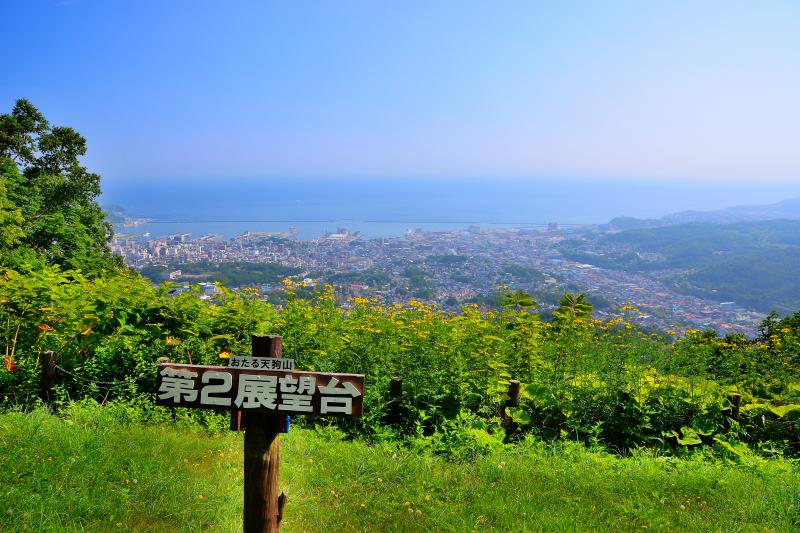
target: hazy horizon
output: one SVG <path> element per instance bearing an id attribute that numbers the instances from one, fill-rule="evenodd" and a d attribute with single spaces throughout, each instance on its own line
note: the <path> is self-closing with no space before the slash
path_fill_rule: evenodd
<path id="1" fill-rule="evenodd" d="M 298 226 L 302 237 L 312 237 L 343 226 L 373 237 L 400 235 L 408 228 L 420 226 L 432 229 L 457 228 L 472 224 L 519 226 L 557 222 L 564 224 L 602 224 L 620 216 L 655 218 L 684 210 L 713 210 L 739 205 L 769 204 L 799 196 L 796 185 L 770 186 L 740 183 L 736 188 L 708 182 L 677 185 L 673 183 L 616 181 L 590 182 L 576 180 L 502 181 L 460 180 L 456 181 L 335 179 L 241 180 L 228 179 L 223 181 L 130 181 L 105 187 L 102 202 L 120 205 L 136 215 L 155 218 L 163 224 L 138 229 L 162 234 L 186 231 L 194 233 L 222 233 L 229 236 L 246 231 L 284 231 L 293 225 Z"/>

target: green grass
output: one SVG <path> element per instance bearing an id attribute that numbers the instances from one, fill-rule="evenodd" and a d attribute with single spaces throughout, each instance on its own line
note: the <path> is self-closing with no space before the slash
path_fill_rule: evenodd
<path id="1" fill-rule="evenodd" d="M 706 460 L 682 460 L 643 456 L 622 459 L 569 444 L 547 446 L 532 444 L 497 452 L 468 463 L 453 463 L 432 455 L 393 447 L 371 447 L 359 442 L 343 442 L 333 434 L 294 429 L 282 439 L 282 488 L 290 496 L 283 525 L 284 531 L 375 530 L 398 531 L 599 531 L 668 530 L 697 531 L 800 531 L 800 467 L 784 460 L 758 461 L 744 466 Z M 123 424 L 97 408 L 77 407 L 60 418 L 41 412 L 0 414 L 0 531 L 236 531 L 241 529 L 242 435 L 229 433 L 214 435 L 192 429 L 159 425 Z"/>

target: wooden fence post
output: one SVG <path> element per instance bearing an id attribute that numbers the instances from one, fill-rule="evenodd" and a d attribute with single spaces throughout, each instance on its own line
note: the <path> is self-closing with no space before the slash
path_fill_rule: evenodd
<path id="1" fill-rule="evenodd" d="M 279 531 L 279 526 L 287 499 L 285 494 L 278 495 L 279 483 L 280 444 L 279 437 L 282 427 L 282 416 L 259 413 L 245 413 L 242 420 L 245 431 L 244 440 L 244 514 L 243 525 L 244 533 L 273 533 Z M 252 335 L 252 357 L 282 357 L 282 340 L 281 336 Z"/>
<path id="2" fill-rule="evenodd" d="M 501 405 L 496 406 L 497 413 L 501 419 L 506 435 L 511 434 L 515 428 L 515 424 L 512 418 L 507 414 L 506 409 L 510 407 L 519 407 L 519 400 L 520 382 L 517 380 L 509 380 L 508 390 L 507 391 L 508 399 Z"/>
<path id="3" fill-rule="evenodd" d="M 390 401 L 387 415 L 389 424 L 399 424 L 402 420 L 402 410 L 401 403 L 403 387 L 403 381 L 401 377 L 395 376 L 391 378 L 389 390 Z"/>
<path id="4" fill-rule="evenodd" d="M 731 413 L 731 418 L 738 421 L 740 414 L 740 409 L 741 393 L 732 393 L 730 396 L 730 400 L 732 404 Z"/>
<path id="5" fill-rule="evenodd" d="M 509 398 L 506 402 L 506 407 L 519 407 L 519 402 L 520 382 L 517 380 L 509 380 L 508 393 Z"/>
<path id="6" fill-rule="evenodd" d="M 54 352 L 50 351 L 46 351 L 41 354 L 41 366 L 42 364 L 41 383 L 41 387 L 40 396 L 44 403 L 51 407 L 54 404 L 55 396 L 54 388 L 57 380 L 57 372 Z"/>
<path id="7" fill-rule="evenodd" d="M 157 364 L 167 364 L 171 362 L 169 357 L 166 356 L 158 357 Z M 177 412 L 175 407 L 168 407 L 172 420 L 175 421 L 177 420 Z M 154 391 L 154 394 L 157 394 L 157 391 Z"/>

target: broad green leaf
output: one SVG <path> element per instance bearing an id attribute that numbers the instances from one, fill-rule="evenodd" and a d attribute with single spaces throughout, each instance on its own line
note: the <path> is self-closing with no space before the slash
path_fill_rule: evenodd
<path id="1" fill-rule="evenodd" d="M 679 445 L 686 446 L 691 445 L 702 444 L 702 441 L 696 432 L 691 428 L 684 426 L 681 430 L 682 437 L 680 437 L 675 433 L 676 438 Z"/>
<path id="2" fill-rule="evenodd" d="M 791 411 L 800 410 L 800 405 L 796 404 L 789 404 L 775 407 L 770 407 L 770 411 L 779 417 L 783 417 Z"/>
<path id="3" fill-rule="evenodd" d="M 508 408 L 507 412 L 511 417 L 514 422 L 525 425 L 530 424 L 531 420 L 530 416 L 524 409 L 520 408 Z"/>
<path id="4" fill-rule="evenodd" d="M 718 437 L 714 437 L 714 441 L 724 448 L 726 450 L 735 455 L 739 457 L 743 457 L 743 451 L 740 446 L 735 446 L 728 442 Z"/>
<path id="5" fill-rule="evenodd" d="M 769 404 L 763 403 L 753 402 L 755 403 L 751 403 L 741 406 L 740 411 L 748 411 L 761 408 L 767 408 Z"/>

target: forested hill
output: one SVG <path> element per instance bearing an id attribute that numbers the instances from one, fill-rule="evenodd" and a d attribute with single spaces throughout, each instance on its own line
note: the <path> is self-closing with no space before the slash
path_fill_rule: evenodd
<path id="1" fill-rule="evenodd" d="M 560 251 L 568 258 L 602 267 L 641 272 L 675 271 L 665 275 L 670 284 L 682 292 L 721 301 L 733 301 L 750 308 L 767 312 L 773 309 L 788 313 L 800 306 L 800 281 L 797 276 L 800 266 L 800 220 L 768 220 L 763 221 L 722 224 L 695 222 L 667 226 L 635 228 L 613 234 L 608 234 L 563 242 Z"/>

